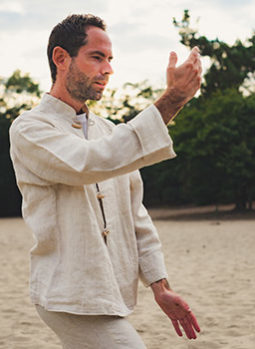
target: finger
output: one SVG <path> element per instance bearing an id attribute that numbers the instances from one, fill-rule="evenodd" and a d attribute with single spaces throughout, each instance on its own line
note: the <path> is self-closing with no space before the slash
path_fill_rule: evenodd
<path id="1" fill-rule="evenodd" d="M 175 79 L 175 74 L 174 74 L 177 61 L 177 54 L 175 52 L 171 52 L 169 57 L 169 61 L 167 69 L 167 81 L 173 83 Z"/>
<path id="2" fill-rule="evenodd" d="M 193 338 L 195 334 L 195 333 L 191 326 L 185 317 L 184 319 L 180 320 L 180 323 L 188 339 L 193 339 Z"/>
<path id="3" fill-rule="evenodd" d="M 201 67 L 202 66 L 200 57 L 198 56 L 195 60 L 193 64 L 194 64 L 194 65 L 197 69 Z"/>
<path id="4" fill-rule="evenodd" d="M 179 336 L 183 336 L 182 332 L 180 328 L 177 320 L 172 320 L 171 318 L 171 320 L 176 332 Z"/>
<path id="5" fill-rule="evenodd" d="M 201 76 L 202 72 L 202 68 L 201 63 L 198 68 L 198 75 Z"/>
<path id="6" fill-rule="evenodd" d="M 179 321 L 188 339 L 191 339 L 191 335 L 188 326 L 187 328 L 187 324 L 186 324 L 184 319 L 183 319 Z"/>
<path id="7" fill-rule="evenodd" d="M 195 316 L 191 311 L 188 316 L 190 318 L 190 322 L 191 321 L 193 326 L 197 332 L 200 332 L 200 327 Z"/>
<path id="8" fill-rule="evenodd" d="M 194 47 L 191 51 L 189 57 L 188 56 L 188 61 L 192 62 L 193 64 L 200 56 L 200 55 L 198 47 Z"/>
<path id="9" fill-rule="evenodd" d="M 197 337 L 195 332 L 193 328 L 192 322 L 190 321 L 188 317 L 187 316 L 184 320 L 184 321 L 189 332 L 190 338 L 191 339 L 196 339 Z"/>
<path id="10" fill-rule="evenodd" d="M 196 50 L 200 55 L 200 50 L 198 46 L 194 46 L 192 50 Z"/>
<path id="11" fill-rule="evenodd" d="M 188 83 L 192 88 L 192 86 L 196 89 L 198 89 L 200 87 L 201 81 L 201 73 L 200 69 L 193 69 L 191 70 L 186 82 L 188 86 Z"/>
<path id="12" fill-rule="evenodd" d="M 192 52 L 197 53 L 200 57 L 200 50 L 198 46 L 194 46 L 191 51 Z"/>
<path id="13" fill-rule="evenodd" d="M 189 75 L 187 77 L 186 82 L 186 86 L 189 86 L 189 88 L 193 88 L 195 89 L 199 88 L 199 85 L 201 77 L 200 76 L 197 70 L 196 69 L 191 71 L 190 71 Z"/>
<path id="14" fill-rule="evenodd" d="M 178 58 L 176 53 L 172 51 L 170 54 L 168 68 L 173 68 L 171 69 L 175 68 L 175 67 L 177 63 Z"/>

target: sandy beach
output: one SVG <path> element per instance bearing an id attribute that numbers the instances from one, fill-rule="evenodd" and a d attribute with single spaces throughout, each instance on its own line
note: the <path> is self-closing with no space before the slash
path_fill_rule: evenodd
<path id="1" fill-rule="evenodd" d="M 171 286 L 176 292 L 180 293 L 189 304 L 196 315 L 202 330 L 196 341 L 190 341 L 184 338 L 179 338 L 175 333 L 170 322 L 154 302 L 151 290 L 140 284 L 139 291 L 139 301 L 135 311 L 129 318 L 142 337 L 148 349 L 216 349 L 220 348 L 229 349 L 254 349 L 255 343 L 255 220 L 255 215 L 232 215 L 222 214 L 216 215 L 210 212 L 196 209 L 192 211 L 170 210 L 151 210 L 151 214 L 158 229 L 162 243 Z M 0 283 L 0 328 L 0 349 L 54 349 L 61 348 L 54 334 L 42 323 L 30 302 L 28 285 L 29 267 L 29 250 L 33 244 L 33 240 L 31 232 L 21 218 L 0 219 L 0 260 L 1 264 Z"/>

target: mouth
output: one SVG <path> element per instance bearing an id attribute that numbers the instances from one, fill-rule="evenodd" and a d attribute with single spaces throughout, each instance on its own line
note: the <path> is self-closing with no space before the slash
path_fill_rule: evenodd
<path id="1" fill-rule="evenodd" d="M 94 84 L 95 84 L 99 87 L 101 88 L 105 88 L 105 87 L 107 83 L 107 81 L 95 81 Z"/>

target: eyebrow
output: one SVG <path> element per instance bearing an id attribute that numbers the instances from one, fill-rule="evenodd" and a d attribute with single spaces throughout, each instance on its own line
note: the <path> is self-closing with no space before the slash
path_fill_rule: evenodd
<path id="1" fill-rule="evenodd" d="M 90 52 L 90 55 L 94 55 L 95 54 L 99 55 L 104 58 L 108 57 L 101 51 L 97 50 L 95 51 Z M 107 59 L 112 60 L 113 58 L 113 56 L 111 56 Z"/>

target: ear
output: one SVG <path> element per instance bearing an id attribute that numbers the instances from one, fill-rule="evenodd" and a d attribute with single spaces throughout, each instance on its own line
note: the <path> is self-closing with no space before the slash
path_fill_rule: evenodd
<path id="1" fill-rule="evenodd" d="M 52 59 L 57 68 L 58 71 L 63 70 L 61 71 L 65 71 L 68 68 L 71 61 L 71 58 L 69 54 L 66 50 L 59 46 L 57 46 L 53 49 L 52 58 Z"/>

